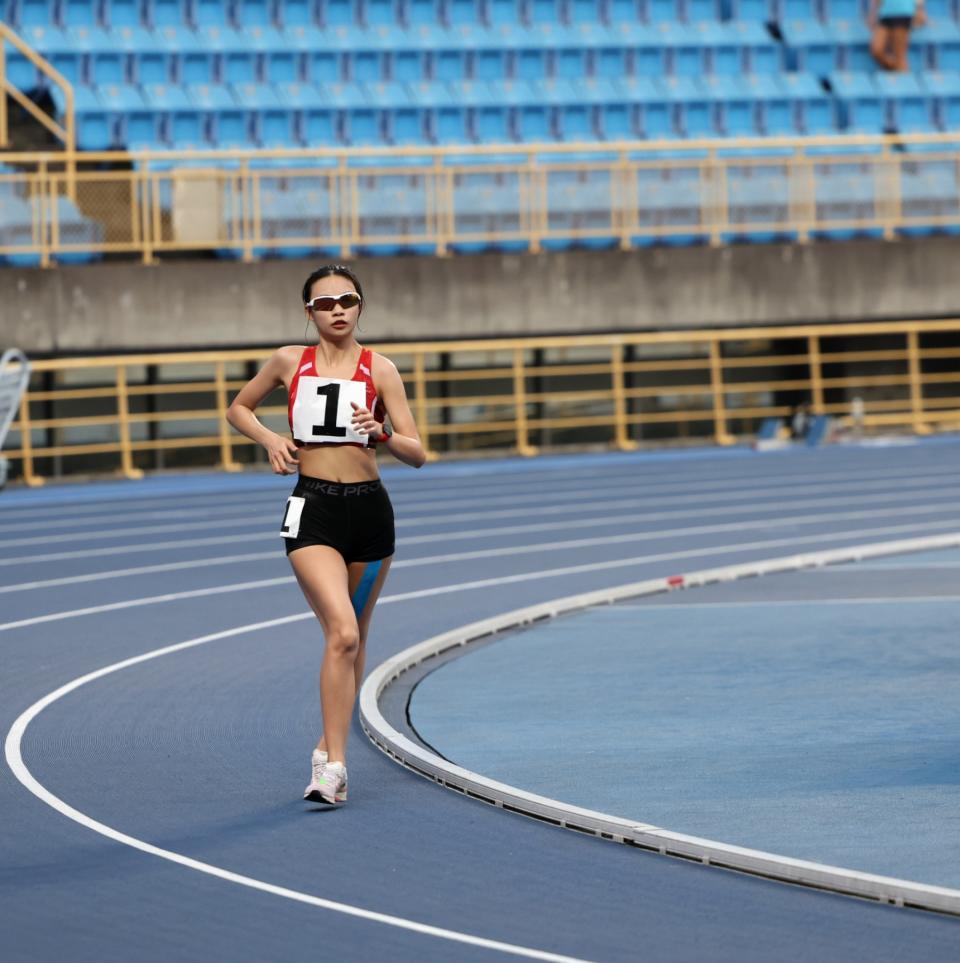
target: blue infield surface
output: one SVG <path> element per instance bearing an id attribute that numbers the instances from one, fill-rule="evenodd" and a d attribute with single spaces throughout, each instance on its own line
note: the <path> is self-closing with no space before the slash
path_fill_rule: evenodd
<path id="1" fill-rule="evenodd" d="M 447 759 L 501 781 L 581 806 L 694 835 L 817 862 L 960 889 L 960 837 L 955 832 L 960 785 L 957 734 L 960 730 L 959 551 L 924 553 L 912 569 L 912 556 L 753 580 L 589 610 L 534 627 L 447 664 L 419 682 L 409 712 L 418 733 Z M 863 568 L 872 570 L 870 592 L 863 594 Z"/>
<path id="2" fill-rule="evenodd" d="M 960 920 L 797 888 L 576 835 L 463 798 L 402 769 L 372 746 L 355 725 L 349 752 L 350 803 L 332 811 L 301 801 L 319 721 L 317 677 L 323 640 L 284 559 L 277 528 L 292 480 L 248 474 L 189 476 L 5 491 L 0 497 L 0 711 L 8 766 L 0 768 L 0 919 L 4 958 L 13 961 L 255 961 L 321 957 L 349 961 L 482 961 L 500 959 L 627 961 L 952 961 L 960 959 Z M 834 448 L 758 454 L 746 450 L 519 459 L 384 470 L 398 520 L 398 551 L 374 620 L 367 663 L 371 667 L 424 638 L 523 606 L 646 578 L 833 547 L 957 531 L 960 445 L 950 439 L 889 448 Z M 551 719 L 534 711 L 547 697 L 545 682 L 527 688 L 525 733 L 542 724 L 541 756 L 573 783 L 582 778 L 583 745 L 553 740 Z M 674 715 L 686 706 L 706 715 L 700 688 L 682 689 L 680 663 L 669 665 L 663 642 L 661 669 L 673 672 Z M 953 571 L 926 569 L 927 593 L 954 596 Z M 651 607 L 644 617 L 679 626 L 684 611 Z M 874 734 L 862 761 L 864 778 L 882 763 Z M 777 792 L 759 756 L 745 775 Z M 796 675 L 806 698 L 819 696 L 813 670 Z M 855 576 L 861 595 L 878 575 L 873 565 Z M 755 579 L 750 588 L 777 593 L 777 580 Z M 693 599 L 692 591 L 666 599 L 671 605 Z M 438 738 L 449 736 L 452 724 L 438 720 Z M 754 614 L 751 632 L 768 637 Z M 490 775 L 493 757 L 476 766 Z"/>

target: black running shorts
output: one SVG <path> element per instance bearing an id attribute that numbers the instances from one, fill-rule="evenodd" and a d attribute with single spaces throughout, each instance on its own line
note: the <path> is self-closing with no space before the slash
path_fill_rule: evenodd
<path id="1" fill-rule="evenodd" d="M 376 561 L 393 555 L 395 547 L 394 515 L 387 491 L 380 480 L 349 483 L 338 483 L 301 475 L 287 503 L 281 527 L 287 554 L 309 545 L 327 545 L 337 550 L 347 563 Z"/>

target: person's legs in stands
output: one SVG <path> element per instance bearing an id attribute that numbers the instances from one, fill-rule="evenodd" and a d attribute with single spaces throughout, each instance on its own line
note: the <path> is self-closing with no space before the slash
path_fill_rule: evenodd
<path id="1" fill-rule="evenodd" d="M 908 57 L 910 27 L 905 25 L 897 25 L 890 30 L 890 42 L 893 65 L 890 69 L 900 72 L 905 72 L 909 71 Z"/>
<path id="2" fill-rule="evenodd" d="M 891 30 L 881 22 L 874 24 L 870 47 L 871 56 L 883 70 L 894 70 L 896 62 L 890 52 L 891 40 Z"/>

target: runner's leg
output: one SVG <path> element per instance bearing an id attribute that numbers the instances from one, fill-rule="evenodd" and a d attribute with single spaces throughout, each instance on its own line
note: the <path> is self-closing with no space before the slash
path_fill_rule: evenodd
<path id="1" fill-rule="evenodd" d="M 350 598 L 347 566 L 339 552 L 329 546 L 311 545 L 291 552 L 289 559 L 304 594 L 321 624 L 325 640 L 325 646 L 320 678 L 320 689 L 324 734 L 319 748 L 326 748 L 330 761 L 346 762 L 346 744 L 356 692 L 355 665 L 360 646 L 359 626 Z"/>

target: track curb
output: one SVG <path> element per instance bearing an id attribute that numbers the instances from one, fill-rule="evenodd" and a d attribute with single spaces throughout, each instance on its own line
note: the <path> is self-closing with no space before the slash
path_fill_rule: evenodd
<path id="1" fill-rule="evenodd" d="M 880 902 L 960 915 L 960 891 L 806 861 L 673 832 L 663 828 L 582 808 L 528 792 L 456 766 L 395 730 L 380 712 L 379 703 L 384 692 L 406 672 L 458 647 L 467 655 L 471 643 L 596 605 L 727 581 L 856 561 L 882 556 L 960 546 L 960 532 L 862 545 L 750 562 L 624 584 L 620 586 L 562 598 L 519 609 L 453 629 L 407 648 L 371 671 L 360 692 L 360 720 L 364 731 L 373 744 L 396 762 L 434 782 L 469 797 L 564 828 L 667 855 L 800 885 L 874 900 Z"/>

